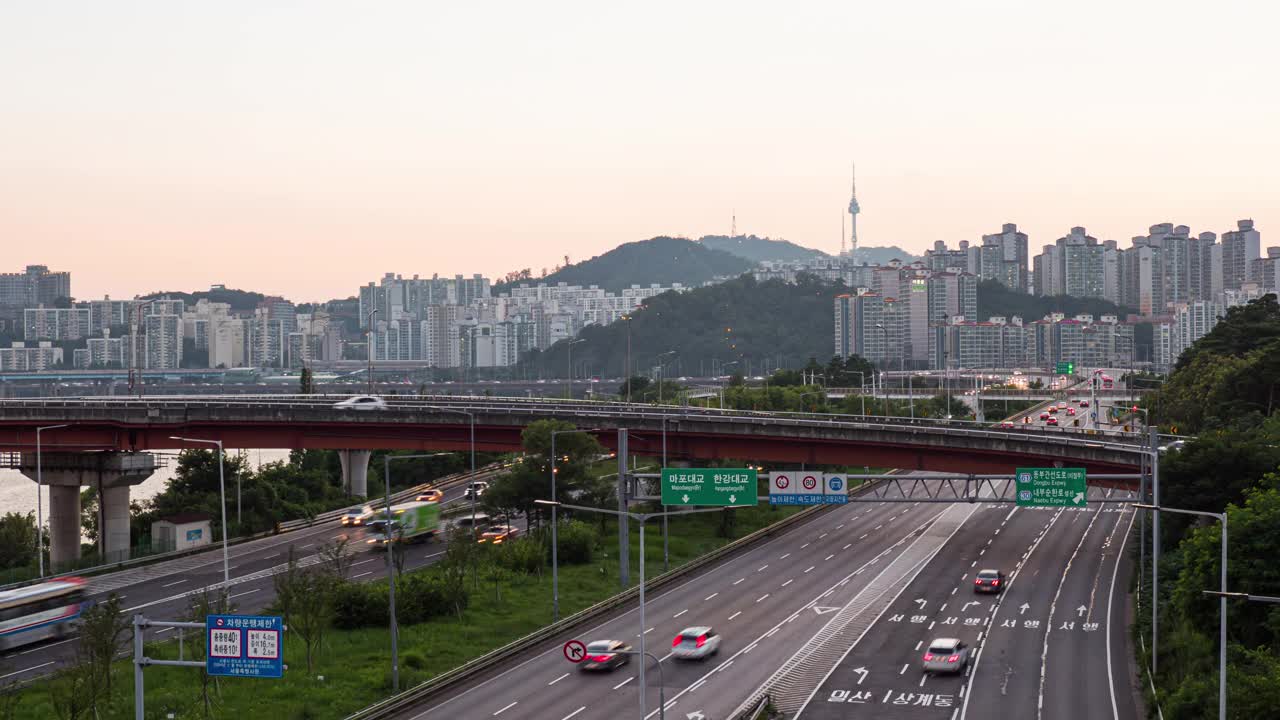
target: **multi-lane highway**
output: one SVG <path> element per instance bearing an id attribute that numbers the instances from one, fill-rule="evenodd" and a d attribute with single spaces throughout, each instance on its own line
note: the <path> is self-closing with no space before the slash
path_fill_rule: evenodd
<path id="1" fill-rule="evenodd" d="M 636 608 L 575 634 L 580 640 L 618 639 L 636 646 L 642 631 L 663 672 L 648 663 L 645 717 L 655 717 L 664 696 L 668 717 L 728 718 L 761 688 L 790 692 L 803 717 L 1102 717 L 1135 719 L 1139 716 L 1130 689 L 1126 641 L 1123 545 L 1133 514 L 1117 504 L 1097 504 L 1083 510 L 1030 510 L 1006 504 L 854 503 L 837 508 L 649 598 L 643 629 Z M 636 663 L 612 673 L 582 673 L 563 658 L 559 638 L 511 666 L 424 703 L 401 717 L 420 719 L 518 717 L 583 720 L 635 714 L 639 704 Z M 955 677 L 923 676 L 919 666 L 924 646 L 934 637 L 959 637 L 976 651 L 969 670 Z M 679 661 L 670 655 L 672 639 L 684 627 L 709 625 L 723 638 L 719 655 L 702 662 Z M 987 566 L 1007 573 L 1005 593 L 977 596 L 972 592 L 973 574 Z"/>
<path id="2" fill-rule="evenodd" d="M 230 600 L 237 612 L 254 615 L 270 604 L 275 596 L 273 577 L 287 563 L 291 549 L 300 562 L 313 562 L 322 545 L 346 539 L 353 556 L 348 576 L 351 580 L 366 581 L 386 577 L 386 555 L 367 546 L 363 528 L 342 528 L 336 520 L 328 520 L 311 527 L 245 542 L 229 547 Z M 224 580 L 221 548 L 216 545 L 208 551 L 172 560 L 87 579 L 89 602 L 105 599 L 111 592 L 120 597 L 126 614 L 141 613 L 152 619 L 183 619 L 188 613 L 192 595 L 206 589 L 212 591 L 220 589 Z M 73 655 L 76 638 L 14 649 L 4 654 L 4 680 L 18 682 L 49 673 Z M 406 545 L 405 570 L 413 569 L 432 562 L 444 553 L 444 546 L 437 542 Z M 466 483 L 446 483 L 442 478 L 445 504 L 461 501 Z M 485 480 L 493 472 L 481 470 L 476 477 Z M 163 639 L 169 631 L 159 630 L 152 637 Z"/>

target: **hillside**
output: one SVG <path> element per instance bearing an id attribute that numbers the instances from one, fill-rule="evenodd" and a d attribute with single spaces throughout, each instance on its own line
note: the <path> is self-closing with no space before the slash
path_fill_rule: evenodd
<path id="1" fill-rule="evenodd" d="M 833 297 L 844 288 L 814 281 L 791 286 L 778 281 L 758 283 L 750 276 L 745 276 L 685 293 L 669 293 L 648 299 L 630 322 L 631 366 L 636 374 L 646 374 L 665 352 L 676 351 L 666 359 L 669 377 L 711 375 L 713 365 L 739 361 L 732 371 L 762 375 L 764 365 L 800 367 L 812 356 L 823 362 L 832 355 Z M 584 341 L 573 348 L 575 376 L 596 375 L 620 378 L 626 365 L 627 323 L 620 322 L 607 326 L 587 326 L 579 336 Z M 567 366 L 567 346 L 562 342 L 544 351 L 530 353 L 522 360 L 523 370 L 536 375 L 563 377 Z"/>
<path id="2" fill-rule="evenodd" d="M 726 236 L 708 235 L 701 238 L 697 241 L 707 248 L 723 251 L 755 263 L 768 262 L 808 262 L 826 260 L 830 258 L 826 253 L 798 245 L 785 240 L 774 240 L 753 235 Z"/>
<path id="3" fill-rule="evenodd" d="M 755 263 L 719 250 L 710 249 L 688 239 L 665 237 L 656 237 L 651 239 L 623 244 L 612 250 L 583 262 L 572 264 L 542 278 L 519 281 L 515 283 L 565 283 L 585 286 L 596 285 L 615 293 L 634 284 L 647 285 L 656 283 L 666 286 L 677 282 L 687 286 L 698 286 L 717 277 L 736 276 L 753 268 Z M 494 295 L 509 291 L 513 283 L 499 283 L 494 286 Z"/>
<path id="4" fill-rule="evenodd" d="M 886 265 L 894 259 L 901 260 L 905 265 L 920 258 L 896 246 L 888 246 L 886 247 L 861 247 L 857 250 L 854 258 L 857 263 L 875 264 Z"/>
<path id="5" fill-rule="evenodd" d="M 979 283 L 977 295 L 978 319 L 985 320 L 991 316 L 1020 317 L 1029 322 L 1040 319 L 1052 312 L 1061 312 L 1069 316 L 1080 314 L 1092 314 L 1096 317 L 1106 314 L 1118 315 L 1123 319 L 1130 312 L 1104 299 L 1067 296 L 1037 296 L 1014 291 L 995 281 L 989 280 Z"/>
<path id="6" fill-rule="evenodd" d="M 205 291 L 187 292 L 157 292 L 142 296 L 142 299 L 165 297 L 184 300 L 188 306 L 194 306 L 198 300 L 205 299 L 215 303 L 226 303 L 230 305 L 233 312 L 241 313 L 252 312 L 266 296 L 257 292 L 224 288 Z"/>

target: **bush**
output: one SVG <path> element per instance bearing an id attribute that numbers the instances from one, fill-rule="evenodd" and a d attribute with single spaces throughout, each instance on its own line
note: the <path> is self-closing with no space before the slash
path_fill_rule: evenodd
<path id="1" fill-rule="evenodd" d="M 467 606 L 469 598 L 464 586 L 458 594 L 441 578 L 431 572 L 407 573 L 399 578 L 396 595 L 397 622 L 401 624 L 416 624 L 454 612 Z M 345 581 L 337 585 L 334 592 L 334 626 L 340 629 L 353 629 L 365 627 L 385 627 L 389 622 L 389 590 L 386 582 L 360 583 Z"/>
<path id="2" fill-rule="evenodd" d="M 443 580 L 426 573 L 413 573 L 402 576 L 397 586 L 396 600 L 397 606 L 397 621 L 406 624 L 414 624 L 424 622 L 434 617 L 445 615 L 455 610 L 455 599 L 451 590 Z M 466 594 L 463 590 L 461 606 L 465 608 L 467 601 Z"/>
<path id="3" fill-rule="evenodd" d="M 559 562 L 563 564 L 583 564 L 591 562 L 597 541 L 597 534 L 594 528 L 583 522 L 574 520 L 566 523 L 562 523 L 558 531 L 559 549 Z M 546 557 L 550 557 L 549 542 Z"/>
<path id="4" fill-rule="evenodd" d="M 372 626 L 385 626 L 389 623 L 388 591 L 385 583 L 358 583 L 344 580 L 336 586 L 334 592 L 334 626 L 340 629 L 353 629 Z"/>
<path id="5" fill-rule="evenodd" d="M 501 545 L 496 559 L 499 565 L 513 572 L 528 574 L 539 573 L 545 565 L 545 551 L 540 541 L 533 538 L 521 538 Z"/>
<path id="6" fill-rule="evenodd" d="M 401 664 L 405 667 L 414 670 L 423 670 L 426 666 L 425 658 L 420 653 L 414 652 L 409 652 L 404 654 L 400 658 Z"/>

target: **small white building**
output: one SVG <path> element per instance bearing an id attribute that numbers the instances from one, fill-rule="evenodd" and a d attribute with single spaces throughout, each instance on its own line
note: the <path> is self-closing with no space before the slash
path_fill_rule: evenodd
<path id="1" fill-rule="evenodd" d="M 153 543 L 160 551 L 184 550 L 209 545 L 212 540 L 211 522 L 209 516 L 201 513 L 185 513 L 164 518 L 153 523 L 151 532 Z"/>

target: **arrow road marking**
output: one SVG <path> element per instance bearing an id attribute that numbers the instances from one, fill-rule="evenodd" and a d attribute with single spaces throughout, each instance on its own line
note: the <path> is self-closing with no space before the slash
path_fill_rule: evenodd
<path id="1" fill-rule="evenodd" d="M 821 615 L 830 613 L 838 611 L 840 608 L 836 607 L 822 606 L 814 606 L 813 609 L 817 615 Z"/>
<path id="2" fill-rule="evenodd" d="M 1083 616 L 1087 610 L 1086 606 L 1082 604 L 1082 605 L 1077 608 L 1078 617 L 1083 617 Z"/>
<path id="3" fill-rule="evenodd" d="M 700 711 L 694 711 L 686 714 L 687 720 L 705 720 L 705 715 Z"/>
<path id="4" fill-rule="evenodd" d="M 864 667 L 854 668 L 852 672 L 859 674 L 858 684 L 861 685 L 866 678 L 869 674 L 869 671 Z"/>
<path id="5" fill-rule="evenodd" d="M 978 605 L 981 603 L 978 601 L 970 601 L 966 602 L 962 608 L 962 613 L 967 611 L 967 608 L 971 605 Z"/>
<path id="6" fill-rule="evenodd" d="M 1019 606 L 1020 610 L 1020 614 L 1025 614 L 1026 611 L 1030 608 L 1029 604 L 1024 602 L 1021 606 Z"/>
<path id="7" fill-rule="evenodd" d="M 919 603 L 921 611 L 926 606 L 927 602 L 925 599 L 916 599 L 912 602 Z"/>

